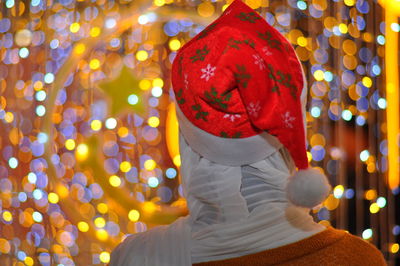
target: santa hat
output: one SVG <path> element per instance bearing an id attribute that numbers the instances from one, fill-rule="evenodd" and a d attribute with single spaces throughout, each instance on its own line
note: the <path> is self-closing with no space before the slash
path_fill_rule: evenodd
<path id="1" fill-rule="evenodd" d="M 286 188 L 288 198 L 294 205 L 311 208 L 319 204 L 327 197 L 331 188 L 325 175 L 317 169 L 309 167 L 306 148 L 305 127 L 305 104 L 301 91 L 305 85 L 305 78 L 301 65 L 293 48 L 287 39 L 252 9 L 240 0 L 234 0 L 217 20 L 213 22 L 178 51 L 172 70 L 172 80 L 179 107 L 193 124 L 210 133 L 218 126 L 208 124 L 206 119 L 197 119 L 208 112 L 200 112 L 201 104 L 197 99 L 196 91 L 180 89 L 188 85 L 188 76 L 182 73 L 184 62 L 190 56 L 191 61 L 186 61 L 192 72 L 200 72 L 192 62 L 196 61 L 208 67 L 205 71 L 214 71 L 213 67 L 206 61 L 217 57 L 220 65 L 216 65 L 217 71 L 224 69 L 226 71 L 213 73 L 215 81 L 209 99 L 213 99 L 212 94 L 218 95 L 224 91 L 218 91 L 218 87 L 227 87 L 231 81 L 226 78 L 229 73 L 226 69 L 232 70 L 240 91 L 240 97 L 248 111 L 250 121 L 260 132 L 264 130 L 277 138 L 289 152 L 298 170 L 289 177 Z M 221 52 L 207 47 L 214 45 L 204 36 L 212 36 L 214 32 L 221 35 L 210 37 L 210 41 L 216 38 L 222 43 L 221 39 L 228 38 L 230 34 L 235 36 Z M 194 82 L 201 85 L 204 80 L 192 78 Z M 251 74 L 253 79 L 246 78 L 243 74 Z M 225 28 L 228 33 L 222 34 Z M 237 48 L 241 45 L 240 54 Z M 254 60 L 263 60 L 257 62 L 253 64 Z M 223 66 L 223 61 L 229 67 Z M 194 112 L 200 117 L 194 117 Z M 254 103 L 261 102 L 259 106 Z M 204 90 L 209 88 L 199 87 Z M 260 66 L 265 63 L 264 68 Z"/>

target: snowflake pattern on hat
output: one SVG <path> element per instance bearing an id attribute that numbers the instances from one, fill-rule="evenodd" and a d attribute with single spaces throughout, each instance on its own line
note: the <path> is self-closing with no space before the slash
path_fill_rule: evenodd
<path id="1" fill-rule="evenodd" d="M 293 128 L 293 124 L 292 123 L 295 119 L 295 117 L 291 116 L 290 112 L 288 111 L 286 112 L 282 115 L 281 116 L 282 119 L 284 123 L 287 128 Z"/>
<path id="2" fill-rule="evenodd" d="M 255 64 L 259 66 L 260 70 L 262 70 L 266 68 L 266 66 L 264 60 L 257 54 L 253 54 L 253 57 L 255 61 L 254 62 Z"/>
<path id="3" fill-rule="evenodd" d="M 262 52 L 267 56 L 268 56 L 272 55 L 272 53 L 267 46 L 266 46 L 262 48 Z"/>
<path id="4" fill-rule="evenodd" d="M 234 122 L 236 119 L 241 117 L 241 115 L 239 114 L 226 114 L 222 117 L 229 120 L 232 122 Z"/>
<path id="5" fill-rule="evenodd" d="M 187 90 L 189 87 L 188 74 L 185 73 L 184 76 L 184 88 Z"/>
<path id="6" fill-rule="evenodd" d="M 260 106 L 260 102 L 258 100 L 257 102 L 253 103 L 255 102 L 250 102 L 248 106 L 247 107 L 248 112 L 250 116 L 257 117 L 258 117 L 259 112 L 261 108 Z"/>
<path id="7" fill-rule="evenodd" d="M 207 82 L 213 75 L 214 77 L 214 73 L 216 68 L 215 66 L 212 66 L 209 64 L 208 63 L 206 67 L 201 69 L 202 74 L 200 78 L 203 79 L 205 79 Z"/>

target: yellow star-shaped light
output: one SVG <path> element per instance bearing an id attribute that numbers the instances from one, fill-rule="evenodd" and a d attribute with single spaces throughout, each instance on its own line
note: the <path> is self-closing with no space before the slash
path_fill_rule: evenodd
<path id="1" fill-rule="evenodd" d="M 134 76 L 129 68 L 124 65 L 121 70 L 119 76 L 113 80 L 104 82 L 98 85 L 104 92 L 108 97 L 110 101 L 110 115 L 113 116 L 120 114 L 125 111 L 130 112 L 134 111 L 137 115 L 144 116 L 145 110 L 145 104 L 146 98 L 143 92 L 139 88 L 139 80 Z"/>

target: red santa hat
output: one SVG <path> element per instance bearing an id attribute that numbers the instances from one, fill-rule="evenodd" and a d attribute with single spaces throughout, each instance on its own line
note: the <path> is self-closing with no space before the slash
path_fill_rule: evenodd
<path id="1" fill-rule="evenodd" d="M 306 149 L 305 126 L 305 109 L 301 101 L 301 92 L 306 83 L 301 65 L 293 48 L 286 38 L 249 7 L 240 0 L 234 0 L 221 16 L 180 49 L 173 65 L 172 74 L 173 87 L 181 110 L 193 124 L 204 130 L 214 134 L 219 125 L 210 125 L 204 114 L 215 115 L 208 112 L 202 112 L 203 116 L 195 117 L 194 113 L 199 114 L 202 102 L 198 100 L 198 94 L 209 87 L 199 87 L 199 92 L 181 88 L 187 86 L 190 75 L 182 74 L 184 64 L 190 65 L 191 72 L 199 72 L 193 61 L 199 62 L 212 70 L 215 81 L 212 93 L 219 95 L 226 94 L 226 89 L 235 82 L 240 92 L 240 99 L 246 107 L 251 124 L 261 132 L 264 130 L 277 138 L 289 152 L 297 168 L 296 172 L 289 178 L 286 188 L 288 198 L 294 205 L 311 208 L 322 202 L 329 193 L 331 188 L 325 175 L 318 170 L 309 167 Z M 220 50 L 209 48 L 224 42 L 224 37 L 228 41 L 224 49 Z M 203 80 L 192 78 L 199 85 Z M 214 98 L 210 105 L 217 103 Z M 224 102 L 225 109 L 230 104 Z M 217 65 L 212 68 L 210 63 Z M 238 134 L 239 138 L 246 136 Z M 230 101 L 235 97 L 229 96 Z M 256 64 L 249 63 L 255 60 Z M 210 36 L 209 40 L 204 36 Z M 222 112 L 226 110 L 220 108 Z"/>

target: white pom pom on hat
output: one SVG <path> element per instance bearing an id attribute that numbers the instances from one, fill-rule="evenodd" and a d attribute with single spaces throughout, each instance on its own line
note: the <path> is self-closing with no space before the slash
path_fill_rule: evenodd
<path id="1" fill-rule="evenodd" d="M 308 208 L 312 208 L 323 202 L 329 194 L 331 190 L 331 187 L 328 180 L 326 176 L 316 169 L 310 168 L 305 169 L 301 169 L 295 172 L 288 180 L 286 187 L 286 191 L 289 201 L 293 204 L 297 206 Z"/>

